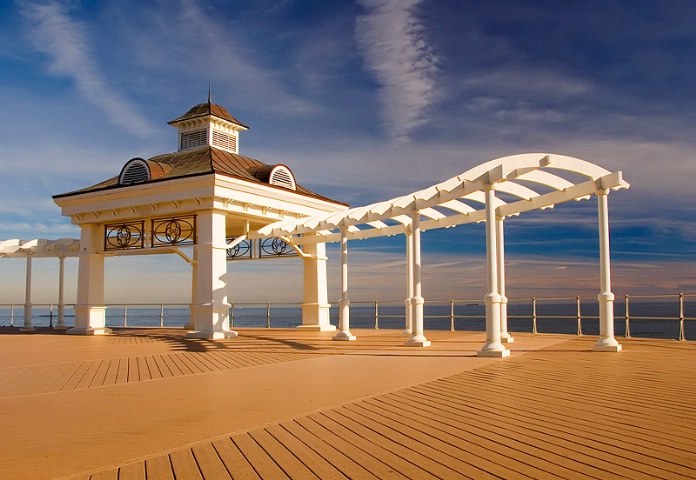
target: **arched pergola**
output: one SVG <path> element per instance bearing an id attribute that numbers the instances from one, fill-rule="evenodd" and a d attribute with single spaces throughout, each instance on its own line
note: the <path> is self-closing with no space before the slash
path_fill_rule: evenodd
<path id="1" fill-rule="evenodd" d="M 630 187 L 619 172 L 611 172 L 599 166 L 577 158 L 549 153 L 527 153 L 500 158 L 486 162 L 459 175 L 420 191 L 386 201 L 341 211 L 275 222 L 249 234 L 249 238 L 281 237 L 287 242 L 298 246 L 329 242 L 341 242 L 341 292 L 338 340 L 351 340 L 355 338 L 349 331 L 349 314 L 347 244 L 349 240 L 400 234 L 405 234 L 407 241 L 407 321 L 411 334 L 406 346 L 426 346 L 430 344 L 423 332 L 423 298 L 421 294 L 421 278 L 420 233 L 425 230 L 486 221 L 487 278 L 486 311 L 486 342 L 478 352 L 479 356 L 508 356 L 509 352 L 502 343 L 514 341 L 507 331 L 507 299 L 505 294 L 504 243 L 504 218 L 532 210 L 550 208 L 557 204 L 573 200 L 589 199 L 594 194 L 598 200 L 598 212 L 600 255 L 600 337 L 593 349 L 599 351 L 621 351 L 621 346 L 614 337 L 613 316 L 614 296 L 611 289 L 607 195 L 610 191 Z"/>

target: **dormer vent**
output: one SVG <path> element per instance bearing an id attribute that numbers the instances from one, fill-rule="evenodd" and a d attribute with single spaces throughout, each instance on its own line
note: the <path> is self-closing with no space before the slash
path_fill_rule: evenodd
<path id="1" fill-rule="evenodd" d="M 180 150 L 184 150 L 198 147 L 207 145 L 207 129 L 203 129 L 199 130 L 185 133 L 181 133 L 180 138 Z"/>
<path id="2" fill-rule="evenodd" d="M 282 165 L 276 165 L 271 171 L 269 177 L 269 184 L 271 185 L 280 186 L 292 190 L 296 190 L 296 183 L 294 177 L 292 173 L 286 166 Z"/>
<path id="3" fill-rule="evenodd" d="M 235 136 L 224 133 L 217 130 L 212 130 L 212 145 L 221 148 L 228 150 L 232 152 L 237 152 L 237 144 Z"/>
<path id="4" fill-rule="evenodd" d="M 141 158 L 133 158 L 126 163 L 121 172 L 119 179 L 119 185 L 130 185 L 150 181 L 150 170 L 146 161 Z"/>

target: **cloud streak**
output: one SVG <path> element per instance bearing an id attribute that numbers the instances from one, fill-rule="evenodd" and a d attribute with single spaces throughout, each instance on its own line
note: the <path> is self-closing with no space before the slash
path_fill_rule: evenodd
<path id="1" fill-rule="evenodd" d="M 146 136 L 154 131 L 149 122 L 135 112 L 135 107 L 118 94 L 114 92 L 100 73 L 97 64 L 89 47 L 89 43 L 83 25 L 70 17 L 67 8 L 55 2 L 46 3 L 24 3 L 20 12 L 28 20 L 30 27 L 28 34 L 35 49 L 48 55 L 50 59 L 48 71 L 53 75 L 72 79 L 78 91 L 92 104 L 106 113 L 113 123 L 138 136 Z"/>
<path id="2" fill-rule="evenodd" d="M 426 122 L 425 110 L 436 98 L 435 76 L 437 68 L 438 59 L 426 41 L 423 27 L 414 14 L 421 0 L 359 0 L 369 13 L 356 17 L 356 38 L 358 47 L 364 58 L 366 69 L 374 75 L 381 87 L 379 95 L 385 126 L 391 139 L 397 143 L 405 142 L 412 131 Z"/>

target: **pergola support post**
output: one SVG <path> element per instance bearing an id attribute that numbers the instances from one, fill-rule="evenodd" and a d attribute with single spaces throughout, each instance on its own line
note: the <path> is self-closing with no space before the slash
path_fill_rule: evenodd
<path id="1" fill-rule="evenodd" d="M 614 336 L 614 295 L 611 290 L 610 255 L 609 229 L 608 212 L 608 190 L 597 190 L 598 208 L 599 232 L 600 262 L 600 285 L 601 291 L 598 296 L 599 305 L 600 327 L 600 335 L 598 341 L 593 347 L 593 351 L 600 351 L 617 352 L 621 351 L 622 347 Z"/>
<path id="2" fill-rule="evenodd" d="M 477 352 L 477 356 L 492 357 L 508 357 L 510 353 L 501 342 L 501 296 L 499 292 L 498 274 L 498 258 L 495 194 L 493 185 L 484 186 L 485 195 L 486 231 L 487 286 L 489 291 L 485 297 L 486 313 L 486 342 L 481 349 Z"/>
<path id="3" fill-rule="evenodd" d="M 498 269 L 498 288 L 501 298 L 500 309 L 501 343 L 510 343 L 514 342 L 514 338 L 508 332 L 508 299 L 506 296 L 505 258 L 504 233 L 504 222 L 505 218 L 501 217 L 496 219 L 497 239 L 497 253 L 498 257 L 497 261 Z"/>
<path id="4" fill-rule="evenodd" d="M 420 212 L 415 211 L 411 214 L 412 220 L 411 224 L 412 246 L 412 263 L 413 285 L 413 297 L 411 298 L 412 318 L 412 336 L 405 343 L 406 346 L 424 347 L 430 346 L 431 342 L 427 340 L 424 334 L 423 321 L 423 315 L 424 299 L 421 294 L 421 254 L 420 235 L 421 231 L 420 222 Z"/>
<path id="5" fill-rule="evenodd" d="M 405 301 L 405 326 L 404 333 L 410 335 L 413 330 L 412 308 L 413 286 L 413 250 L 412 233 L 409 225 L 406 228 L 406 263 L 407 293 Z"/>
<path id="6" fill-rule="evenodd" d="M 340 276 L 341 298 L 339 302 L 339 330 L 332 340 L 351 341 L 356 340 L 355 336 L 351 334 L 349 327 L 350 303 L 348 296 L 348 252 L 347 227 L 341 227 L 340 254 Z"/>
<path id="7" fill-rule="evenodd" d="M 315 244 L 306 244 L 303 251 L 308 255 L 303 259 L 304 275 L 304 298 L 302 306 L 302 323 L 296 329 L 312 331 L 335 331 L 336 327 L 330 323 L 330 305 L 328 301 L 327 268 L 327 261 L 325 243 L 317 243 Z"/>
<path id="8" fill-rule="evenodd" d="M 23 325 L 20 329 L 21 332 L 34 332 L 35 330 L 32 324 L 32 291 L 31 287 L 32 281 L 32 255 L 27 251 L 26 263 L 25 286 L 24 320 Z"/>
<path id="9" fill-rule="evenodd" d="M 57 323 L 54 328 L 56 330 L 65 330 L 68 328 L 65 324 L 65 314 L 64 291 L 65 271 L 65 257 L 61 255 L 59 258 L 59 290 L 58 294 L 57 317 Z"/>

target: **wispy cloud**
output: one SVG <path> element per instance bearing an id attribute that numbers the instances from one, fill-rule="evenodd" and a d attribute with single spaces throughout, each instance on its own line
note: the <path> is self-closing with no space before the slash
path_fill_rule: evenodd
<path id="1" fill-rule="evenodd" d="M 35 3 L 31 2 L 24 2 L 20 11 L 30 24 L 28 34 L 35 49 L 48 55 L 50 59 L 49 72 L 53 75 L 72 79 L 78 91 L 92 104 L 106 113 L 114 123 L 139 136 L 146 136 L 154 131 L 150 123 L 137 113 L 135 107 L 113 90 L 100 72 L 95 58 L 89 47 L 89 39 L 82 24 L 70 17 L 68 8 L 56 2 Z"/>
<path id="2" fill-rule="evenodd" d="M 380 99 L 385 125 L 392 140 L 399 142 L 406 141 L 410 133 L 416 128 L 425 123 L 425 110 L 436 98 L 435 74 L 437 70 L 438 59 L 426 41 L 423 26 L 414 13 L 422 0 L 358 0 L 369 12 L 356 18 L 356 32 L 357 44 L 364 58 L 366 67 L 376 78 L 381 86 Z"/>

